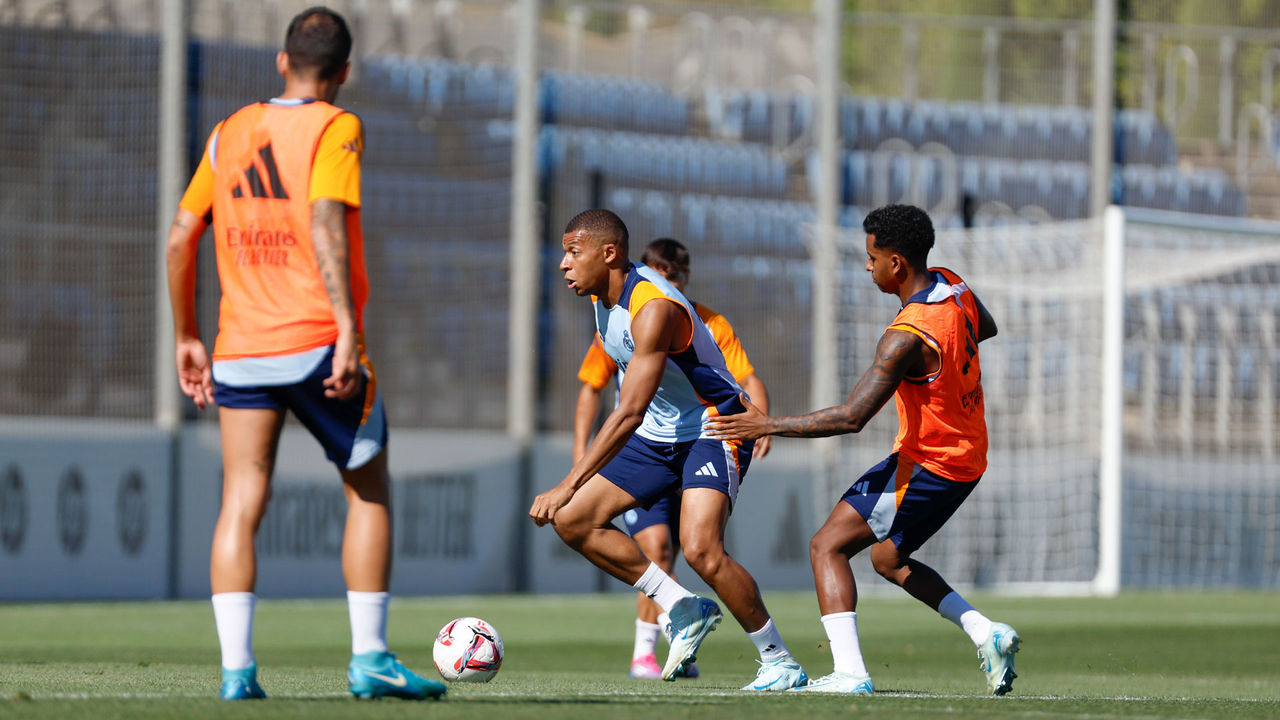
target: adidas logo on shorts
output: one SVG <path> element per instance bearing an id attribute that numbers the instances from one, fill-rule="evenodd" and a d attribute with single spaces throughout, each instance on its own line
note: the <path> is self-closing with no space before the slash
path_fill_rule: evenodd
<path id="1" fill-rule="evenodd" d="M 708 462 L 694 473 L 695 476 L 718 477 L 718 474 L 712 462 Z"/>

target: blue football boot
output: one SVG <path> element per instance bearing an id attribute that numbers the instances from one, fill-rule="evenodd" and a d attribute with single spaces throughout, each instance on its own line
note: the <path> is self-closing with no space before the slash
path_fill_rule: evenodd
<path id="1" fill-rule="evenodd" d="M 425 679 L 415 674 L 398 661 L 394 652 L 375 651 L 353 656 L 347 674 L 350 692 L 358 699 L 374 699 L 384 697 L 393 697 L 412 700 L 438 699 L 446 694 L 447 690 L 443 683 Z"/>
<path id="2" fill-rule="evenodd" d="M 255 663 L 245 668 L 234 670 L 222 669 L 222 683 L 219 696 L 222 700 L 242 700 L 265 699 L 266 695 L 256 680 L 257 667 Z"/>

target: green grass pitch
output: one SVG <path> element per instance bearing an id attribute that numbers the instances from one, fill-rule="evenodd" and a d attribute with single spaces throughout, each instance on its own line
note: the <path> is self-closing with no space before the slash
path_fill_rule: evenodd
<path id="1" fill-rule="evenodd" d="M 344 672 L 349 653 L 346 611 L 343 601 L 260 600 L 256 624 L 256 648 L 262 684 L 272 699 L 251 704 L 216 701 L 219 658 L 209 602 L 0 605 L 0 718 L 278 717 L 319 718 L 684 718 L 1035 718 L 1278 718 L 1280 709 L 1280 595 L 1261 593 L 1132 593 L 1113 599 L 1025 599 L 972 595 L 971 600 L 992 617 L 1013 623 L 1024 638 L 1013 695 L 988 698 L 973 648 L 961 632 L 913 600 L 881 595 L 864 599 L 858 611 L 862 646 L 878 690 L 871 698 L 742 693 L 737 689 L 754 676 L 754 649 L 731 617 L 709 638 L 700 655 L 701 679 L 671 683 L 627 679 L 634 603 L 630 595 L 395 598 L 389 628 L 393 648 L 410 667 L 435 678 L 429 654 L 436 630 L 454 616 L 475 615 L 493 622 L 504 637 L 507 654 L 501 674 L 488 685 L 453 684 L 448 697 L 439 703 L 357 702 L 346 694 Z M 791 649 L 814 677 L 831 671 L 813 593 L 767 593 L 766 600 Z"/>

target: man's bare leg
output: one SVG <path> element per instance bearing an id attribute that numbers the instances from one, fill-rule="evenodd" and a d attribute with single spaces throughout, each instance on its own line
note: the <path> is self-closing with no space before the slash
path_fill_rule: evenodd
<path id="1" fill-rule="evenodd" d="M 256 664 L 252 644 L 256 574 L 255 536 L 270 497 L 270 485 L 284 413 L 280 410 L 219 408 L 223 469 L 223 482 L 221 506 L 215 527 L 210 556 L 210 578 L 215 621 L 221 650 L 225 698 L 227 679 L 241 683 L 245 688 L 234 688 L 253 697 L 265 697 L 256 682 Z"/>
<path id="2" fill-rule="evenodd" d="M 744 690 L 767 691 L 783 690 L 804 685 L 808 676 L 790 654 L 766 609 L 755 580 L 743 566 L 724 551 L 724 529 L 731 509 L 729 497 L 718 489 L 696 487 L 683 490 L 680 526 L 681 547 L 690 565 L 715 591 L 747 633 L 760 654 L 761 666 L 754 682 L 745 686 Z"/>
<path id="3" fill-rule="evenodd" d="M 354 470 L 342 470 L 344 492 L 348 507 L 342 550 L 343 573 L 348 590 L 360 592 L 386 592 L 389 587 L 392 557 L 392 522 L 389 474 L 387 468 L 387 452 L 384 450 L 366 464 Z"/>
<path id="4" fill-rule="evenodd" d="M 808 691 L 861 694 L 874 692 L 861 651 L 856 618 L 857 590 L 849 559 L 877 541 L 874 532 L 858 512 L 846 502 L 839 501 L 811 540 L 809 550 L 822 621 L 833 656 L 834 672 L 811 683 Z"/>
<path id="5" fill-rule="evenodd" d="M 662 626 L 665 622 L 659 605 L 643 593 L 637 593 L 637 616 L 630 673 L 630 677 L 649 679 L 660 677 L 661 669 L 656 662 L 656 656 L 658 640 L 663 631 Z M 632 535 L 644 554 L 674 579 L 673 567 L 675 558 L 671 540 L 671 528 L 663 523 L 646 527 Z"/>
<path id="6" fill-rule="evenodd" d="M 691 488 L 682 492 L 682 505 L 680 523 L 680 538 L 683 553 L 690 566 L 715 592 L 747 633 L 758 631 L 769 621 L 769 615 L 762 600 L 755 580 L 743 566 L 724 551 L 724 531 L 730 509 L 729 497 L 718 490 L 708 488 Z"/>
<path id="7" fill-rule="evenodd" d="M 601 569 L 622 581 L 634 585 L 652 564 L 635 541 L 613 525 L 613 519 L 626 510 L 638 506 L 635 498 L 600 475 L 596 475 L 585 483 L 565 506 L 557 511 L 552 524 L 563 541 Z"/>
<path id="8" fill-rule="evenodd" d="M 580 488 L 568 503 L 556 512 L 553 525 L 562 539 L 599 568 L 634 587 L 651 598 L 666 612 L 671 614 L 673 627 L 689 631 L 674 640 L 662 675 L 663 679 L 672 679 L 677 671 L 689 663 L 704 638 L 720 620 L 720 612 L 715 603 L 695 596 L 677 583 L 668 573 L 645 556 L 636 542 L 612 524 L 613 518 L 638 504 L 635 498 L 600 475 L 596 475 Z M 677 605 L 688 606 L 688 612 L 672 612 Z"/>

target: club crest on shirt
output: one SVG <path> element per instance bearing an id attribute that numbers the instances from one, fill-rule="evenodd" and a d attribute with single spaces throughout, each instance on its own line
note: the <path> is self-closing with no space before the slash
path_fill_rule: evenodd
<path id="1" fill-rule="evenodd" d="M 627 330 L 623 330 L 622 341 L 624 346 L 629 352 L 634 351 L 635 346 L 632 338 Z"/>

